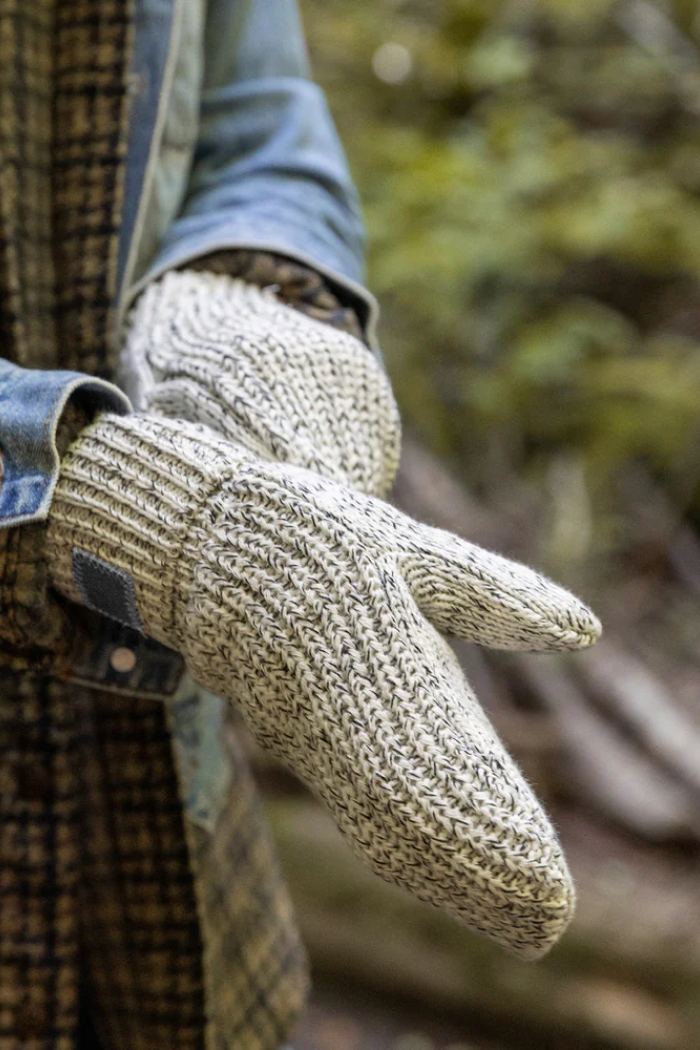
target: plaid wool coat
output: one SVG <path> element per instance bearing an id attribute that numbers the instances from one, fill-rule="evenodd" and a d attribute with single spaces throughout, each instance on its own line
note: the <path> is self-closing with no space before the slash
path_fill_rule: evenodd
<path id="1" fill-rule="evenodd" d="M 274 1050 L 282 1044 L 303 1003 L 307 982 L 304 958 L 244 757 L 232 738 L 221 732 L 222 704 L 188 682 L 178 656 L 130 631 L 63 602 L 49 588 L 43 552 L 44 525 L 32 524 L 0 532 L 0 1050 L 76 1050 L 81 1016 L 105 1050 Z M 113 365 L 112 331 L 129 107 L 127 84 L 133 13 L 130 0 L 0 0 L 0 354 L 28 368 L 68 367 L 109 376 Z M 216 777 L 219 806 L 192 820 L 185 803 L 207 790 L 207 777 Z M 206 743 L 209 766 L 198 767 L 197 756 Z"/>

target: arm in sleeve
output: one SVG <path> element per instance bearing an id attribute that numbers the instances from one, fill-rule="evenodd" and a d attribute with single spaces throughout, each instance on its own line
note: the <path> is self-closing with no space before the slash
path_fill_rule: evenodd
<path id="1" fill-rule="evenodd" d="M 186 199 L 181 214 L 171 226 L 145 281 L 211 252 L 238 247 L 275 252 L 314 268 L 345 293 L 368 327 L 373 328 L 377 304 L 363 286 L 363 231 L 356 191 L 322 90 L 309 79 L 308 60 L 296 0 L 209 0 L 206 26 L 204 76 L 199 136 Z"/>

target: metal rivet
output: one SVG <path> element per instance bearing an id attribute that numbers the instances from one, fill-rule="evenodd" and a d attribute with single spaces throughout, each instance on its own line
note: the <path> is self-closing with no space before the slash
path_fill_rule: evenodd
<path id="1" fill-rule="evenodd" d="M 113 670 L 119 673 L 127 673 L 132 671 L 136 664 L 136 655 L 134 651 L 127 647 L 118 647 L 113 652 L 110 658 L 110 663 Z"/>

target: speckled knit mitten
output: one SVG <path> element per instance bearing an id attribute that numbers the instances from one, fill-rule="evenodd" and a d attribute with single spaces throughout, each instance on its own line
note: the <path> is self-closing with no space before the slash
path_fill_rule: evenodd
<path id="1" fill-rule="evenodd" d="M 278 300 L 273 292 L 224 275 L 188 271 L 168 273 L 144 292 L 131 315 L 129 332 L 122 356 L 122 382 L 136 409 L 207 425 L 220 436 L 244 445 L 262 458 L 286 462 L 311 469 L 373 495 L 384 495 L 389 489 L 398 464 L 400 431 L 397 409 L 386 374 L 374 354 L 355 337 L 302 314 Z"/>
<path id="2" fill-rule="evenodd" d="M 258 742 L 274 751 L 322 797 L 351 846 L 375 871 L 525 957 L 538 957 L 555 942 L 572 915 L 574 891 L 556 835 L 523 777 L 499 741 L 439 629 L 487 646 L 544 651 L 578 649 L 593 643 L 600 628 L 594 616 L 576 598 L 526 568 L 435 529 L 418 524 L 387 505 L 304 469 L 266 462 L 194 425 L 139 415 L 124 418 L 105 415 L 81 433 L 64 458 L 49 520 L 48 545 L 54 580 L 63 593 L 133 625 L 182 653 L 193 675 L 216 694 L 237 700 Z"/>

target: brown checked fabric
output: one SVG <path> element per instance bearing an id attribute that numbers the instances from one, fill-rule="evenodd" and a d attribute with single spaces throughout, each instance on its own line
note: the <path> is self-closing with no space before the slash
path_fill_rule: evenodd
<path id="1" fill-rule="evenodd" d="M 306 985 L 304 960 L 244 756 L 234 750 L 224 755 L 226 794 L 207 828 L 190 823 L 183 777 L 184 745 L 173 698 L 180 687 L 182 663 L 170 650 L 59 599 L 48 587 L 43 524 L 0 531 L 0 1050 L 105 1050 L 277 1050 L 303 1001 Z M 23 367 L 75 369 L 111 378 L 115 354 L 112 337 L 116 289 L 116 264 L 128 126 L 128 89 L 133 0 L 0 0 L 0 353 Z M 67 444 L 86 421 L 69 412 L 58 443 Z M 132 671 L 114 670 L 112 656 L 124 647 L 136 657 Z M 81 1013 L 95 1035 L 81 1031 Z M 198 694 L 192 685 L 191 704 L 198 711 Z"/>
<path id="2" fill-rule="evenodd" d="M 105 345 L 111 329 L 127 125 L 126 63 L 132 30 L 133 0 L 0 0 L 0 297 L 0 332 L 4 357 L 32 368 L 62 366 L 104 375 L 111 357 Z"/>
<path id="3" fill-rule="evenodd" d="M 227 798 L 213 830 L 209 833 L 191 822 L 187 829 L 199 903 L 204 949 L 204 977 L 209 1016 L 207 1046 L 246 1050 L 266 1050 L 283 1046 L 307 996 L 306 958 L 298 938 L 292 908 L 282 884 L 273 847 L 265 826 L 261 805 L 246 758 L 231 730 L 225 745 L 229 755 L 231 778 Z"/>
<path id="4" fill-rule="evenodd" d="M 126 157 L 129 95 L 126 86 L 133 25 L 134 0 L 55 0 L 54 57 L 54 137 L 52 162 L 53 246 L 56 275 L 56 309 L 58 360 L 59 366 L 100 376 L 110 376 L 115 357 L 114 326 L 118 243 Z"/>
<path id="5" fill-rule="evenodd" d="M 55 359 L 54 287 L 51 231 L 52 217 L 51 173 L 53 49 L 52 44 L 55 0 L 0 0 L 0 340 L 3 356 L 23 365 L 50 368 Z"/>
<path id="6" fill-rule="evenodd" d="M 38 1050 L 73 1050 L 78 1006 L 78 891 L 80 866 L 78 828 L 79 798 L 76 711 L 62 684 L 40 673 L 18 675 L 6 672 L 0 674 L 0 1049 L 23 1050 L 29 1046 Z"/>
<path id="7" fill-rule="evenodd" d="M 92 1022 L 104 1047 L 116 1050 L 154 1050 L 163 1046 L 194 1050 L 204 1046 L 205 1011 L 201 940 L 195 894 L 163 698 L 104 692 L 97 696 L 93 689 L 77 686 L 71 696 L 79 711 L 81 731 L 79 746 L 82 787 L 89 804 L 81 808 L 81 910 L 91 918 L 82 924 L 86 997 Z"/>
<path id="8" fill-rule="evenodd" d="M 128 127 L 128 75 L 134 0 L 0 0 L 0 343 L 3 357 L 28 368 L 73 368 L 97 375 L 109 375 L 113 352 L 112 340 L 116 287 L 116 265 Z M 16 641 L 36 667 L 37 649 L 53 649 L 64 630 L 50 602 L 43 562 L 43 527 L 28 527 L 18 536 L 14 530 L 0 532 L 0 646 Z"/>

